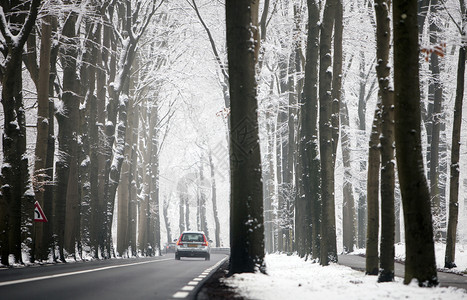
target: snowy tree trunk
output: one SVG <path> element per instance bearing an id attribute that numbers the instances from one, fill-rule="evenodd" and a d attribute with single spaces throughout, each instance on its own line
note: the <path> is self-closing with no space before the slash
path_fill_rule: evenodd
<path id="1" fill-rule="evenodd" d="M 231 139 L 230 146 L 231 168 L 231 205 L 230 244 L 231 248 L 230 265 L 230 273 L 254 272 L 257 268 L 264 270 L 264 235 L 261 160 L 259 141 L 257 107 L 257 88 L 255 76 L 255 66 L 259 49 L 258 24 L 258 1 L 244 0 L 227 0 L 226 6 L 227 42 L 228 52 L 231 107 Z"/>
<path id="2" fill-rule="evenodd" d="M 172 233 L 169 218 L 168 214 L 168 210 L 170 202 L 170 198 L 168 199 L 165 198 L 163 202 L 163 216 L 166 227 L 166 235 L 167 241 L 168 243 L 172 242 Z"/>
<path id="3" fill-rule="evenodd" d="M 417 17 L 417 3 L 400 0 L 393 0 L 394 55 L 395 116 L 395 134 L 397 157 L 397 162 L 404 212 L 406 247 L 406 259 L 404 283 L 409 284 L 413 278 L 417 280 L 419 285 L 426 286 L 438 285 L 435 259 L 429 189 L 424 172 L 421 144 L 421 132 L 420 125 L 421 121 L 420 104 L 419 71 L 419 51 Z"/>
<path id="4" fill-rule="evenodd" d="M 381 134 L 381 102 L 378 102 L 373 121 L 369 144 L 367 179 L 367 219 L 368 221 L 366 239 L 366 274 L 371 275 L 378 275 L 379 271 L 379 253 L 378 249 L 379 235 L 379 196 L 380 174 L 381 156 L 379 146 L 379 138 Z"/>
<path id="5" fill-rule="evenodd" d="M 121 256 L 131 256 L 126 252 L 129 248 L 129 234 L 128 232 L 130 219 L 129 210 L 130 203 L 132 200 L 130 195 L 131 181 L 131 163 L 137 163 L 131 160 L 133 143 L 135 143 L 134 139 L 133 131 L 138 129 L 134 127 L 134 103 L 133 98 L 130 98 L 128 117 L 128 122 L 125 135 L 124 158 L 122 166 L 120 180 L 117 197 L 118 201 L 117 235 L 117 253 Z"/>
<path id="6" fill-rule="evenodd" d="M 394 144 L 394 104 L 393 91 L 390 85 L 390 69 L 389 62 L 390 40 L 390 22 L 389 3 L 385 0 L 378 0 L 375 4 L 376 19 L 377 61 L 376 69 L 379 86 L 379 96 L 381 100 L 381 115 L 382 119 L 380 140 L 381 148 L 381 241 L 380 270 L 378 282 L 389 282 L 394 280 L 394 261 L 395 251 L 394 247 L 395 231 L 395 177 Z"/>
<path id="7" fill-rule="evenodd" d="M 200 229 L 201 231 L 205 232 L 206 236 L 210 236 L 209 235 L 207 224 L 206 205 L 207 205 L 206 200 L 205 189 L 207 188 L 204 184 L 205 180 L 204 173 L 204 169 L 202 164 L 200 165 L 199 176 L 200 181 L 199 190 L 200 190 L 199 197 L 199 211 L 200 223 L 199 221 Z"/>
<path id="8" fill-rule="evenodd" d="M 46 200 L 45 195 L 47 185 L 53 180 L 53 177 L 49 177 L 49 172 L 47 164 L 47 160 L 49 151 L 49 137 L 50 127 L 53 121 L 53 115 L 50 115 L 50 111 L 53 106 L 49 98 L 51 65 L 52 33 L 57 27 L 56 18 L 48 15 L 41 23 L 42 32 L 40 54 L 40 69 L 38 79 L 38 107 L 37 130 L 35 156 L 36 158 L 34 167 L 35 185 L 35 194 L 36 200 L 46 212 L 51 212 L 51 205 L 45 205 Z M 49 247 L 46 236 L 50 233 L 50 222 L 39 222 L 35 224 L 35 235 L 33 239 L 34 246 L 33 250 L 32 259 L 47 260 Z"/>
<path id="9" fill-rule="evenodd" d="M 111 33 L 109 26 L 101 25 L 101 30 L 97 31 L 96 35 L 100 36 L 97 44 L 96 97 L 97 104 L 95 121 L 91 120 L 90 129 L 90 156 L 91 172 L 90 176 L 91 192 L 91 202 L 90 206 L 91 212 L 90 238 L 91 242 L 91 254 L 98 259 L 99 247 L 102 243 L 102 225 L 104 222 L 104 201 L 105 171 L 106 153 L 106 140 L 104 134 L 104 126 L 107 113 L 105 108 L 106 99 L 107 74 L 103 67 L 108 65 L 110 70 L 109 73 L 110 79 L 114 75 L 115 71 L 114 55 L 108 56 L 111 49 L 110 39 Z M 105 13 L 101 12 L 101 18 L 99 21 L 102 25 L 104 14 Z"/>
<path id="10" fill-rule="evenodd" d="M 456 267 L 455 260 L 455 253 L 457 237 L 457 231 L 459 207 L 458 201 L 459 195 L 459 190 L 460 148 L 462 117 L 462 111 L 464 92 L 465 71 L 467 43 L 464 42 L 459 49 L 457 76 L 457 82 L 453 124 L 451 158 L 450 170 L 451 170 L 450 183 L 449 212 L 445 258 L 445 268 L 452 268 Z M 459 0 L 462 14 L 462 23 L 465 27 L 467 23 L 467 14 L 465 0 Z M 467 38 L 467 32 L 464 31 L 460 33 L 464 39 Z"/>
<path id="11" fill-rule="evenodd" d="M 137 215 L 138 191 L 139 179 L 138 166 L 139 162 L 138 157 L 139 149 L 138 151 L 139 127 L 139 123 L 140 119 L 139 115 L 140 109 L 140 105 L 133 107 L 133 125 L 134 129 L 132 133 L 133 136 L 132 141 L 134 141 L 132 145 L 132 151 L 130 159 L 131 160 L 129 181 L 130 183 L 128 211 L 128 227 L 127 231 L 129 252 L 130 251 L 127 255 L 136 256 L 137 246 L 136 247 L 137 239 Z"/>
<path id="12" fill-rule="evenodd" d="M 440 194 L 440 142 L 442 116 L 441 113 L 443 97 L 443 90 L 441 82 L 441 62 L 437 53 L 433 52 L 430 57 L 430 65 L 431 77 L 429 81 L 428 94 L 427 133 L 428 140 L 427 159 L 427 163 L 429 170 L 430 193 L 432 198 L 432 204 L 434 227 L 435 239 L 438 240 L 445 236 L 446 216 L 445 204 L 440 201 L 445 196 Z M 441 31 L 434 20 L 431 20 L 429 28 L 430 38 L 430 45 L 436 46 Z M 430 0 L 430 16 L 434 19 L 438 10 L 438 0 Z"/>
<path id="13" fill-rule="evenodd" d="M 325 266 L 332 262 L 337 262 L 336 226 L 335 221 L 334 176 L 334 170 L 332 122 L 332 105 L 331 88 L 332 84 L 331 57 L 331 47 L 332 35 L 337 7 L 337 0 L 327 0 L 325 5 L 323 19 L 321 24 L 320 39 L 319 94 L 319 133 L 321 164 L 321 196 L 322 204 L 321 227 L 321 237 L 320 264 Z"/>
<path id="14" fill-rule="evenodd" d="M 220 225 L 217 206 L 217 190 L 215 178 L 215 167 L 213 163 L 211 149 L 209 149 L 208 154 L 209 163 L 210 167 L 211 185 L 211 197 L 213 208 L 213 213 L 215 224 L 215 243 L 216 247 L 220 247 L 221 246 L 220 241 Z"/>
<path id="15" fill-rule="evenodd" d="M 0 206 L 0 232 L 1 264 L 9 266 L 9 254 L 14 255 L 15 262 L 21 262 L 21 245 L 22 203 L 27 222 L 31 225 L 27 226 L 27 231 L 31 232 L 32 219 L 33 213 L 33 196 L 26 192 L 30 187 L 28 164 L 28 160 L 26 156 L 26 123 L 22 92 L 22 65 L 21 61 L 22 49 L 26 42 L 35 22 L 40 1 L 33 0 L 29 7 L 13 0 L 10 7 L 4 4 L 0 10 L 0 29 L 6 44 L 6 56 L 1 66 L 1 75 L 2 89 L 1 102 L 3 106 L 4 122 L 3 137 L 3 161 L 0 180 L 1 185 Z M 29 14 L 15 13 L 19 10 L 29 10 Z M 10 13 L 7 20 L 6 13 Z"/>
<path id="16" fill-rule="evenodd" d="M 343 199 L 343 244 L 344 252 L 349 253 L 354 251 L 354 246 L 356 241 L 355 230 L 355 204 L 352 181 L 351 168 L 351 150 L 350 131 L 349 116 L 347 103 L 343 102 L 340 108 L 341 128 L 341 144 L 343 160 L 344 170 Z"/>
<path id="17" fill-rule="evenodd" d="M 78 119 L 79 111 L 79 103 L 77 81 L 77 62 L 76 64 L 77 51 L 75 25 L 77 18 L 76 12 L 71 12 L 69 17 L 65 23 L 62 32 L 65 46 L 61 48 L 60 57 L 64 67 L 63 72 L 63 91 L 62 95 L 63 109 L 57 112 L 56 116 L 59 127 L 58 135 L 59 151 L 60 155 L 57 159 L 55 167 L 56 171 L 56 181 L 54 201 L 54 232 L 56 239 L 56 244 L 59 250 L 59 259 L 64 262 L 65 258 L 64 253 L 65 248 L 70 253 L 74 253 L 74 246 L 70 247 L 70 243 L 74 242 L 66 243 L 65 238 L 72 237 L 73 232 L 66 232 L 65 227 L 69 224 L 79 225 L 79 199 L 73 198 L 68 198 L 69 195 L 78 196 L 71 190 L 78 187 L 69 181 L 70 177 L 71 171 L 77 172 L 77 140 L 79 129 Z M 66 229 L 70 230 L 70 226 Z"/>
<path id="18" fill-rule="evenodd" d="M 151 174 L 150 178 L 151 182 L 150 195 L 151 220 L 150 235 L 151 239 L 150 244 L 153 250 L 153 255 L 160 254 L 160 219 L 159 186 L 159 137 L 157 125 L 159 124 L 159 117 L 157 97 L 155 97 L 156 101 L 152 103 L 151 114 L 151 123 L 154 128 L 154 131 L 150 138 L 149 142 L 152 144 L 150 156 L 150 170 Z M 206 223 L 205 206 L 204 208 L 204 219 Z M 207 224 L 206 227 L 206 234 L 207 232 Z"/>
<path id="19" fill-rule="evenodd" d="M 274 169 L 274 133 L 273 135 L 274 126 L 272 126 L 273 118 L 271 115 L 272 107 L 268 106 L 266 109 L 266 115 L 265 119 L 266 123 L 267 141 L 266 152 L 266 164 L 264 164 L 265 168 L 263 170 L 264 204 L 264 218 L 265 226 L 264 230 L 265 234 L 265 249 L 268 254 L 274 252 L 274 235 L 273 224 L 274 220 L 273 217 L 274 213 L 272 204 L 275 196 L 275 186 L 274 182 L 275 178 Z"/>
<path id="20" fill-rule="evenodd" d="M 320 165 L 318 155 L 318 132 L 317 134 L 318 106 L 317 88 L 318 84 L 318 72 L 317 65 L 318 61 L 319 33 L 319 10 L 317 1 L 308 1 L 308 31 L 304 86 L 303 97 L 300 97 L 300 102 L 299 135 L 298 139 L 299 155 L 298 170 L 297 174 L 299 183 L 303 188 L 298 188 L 297 200 L 295 206 L 295 221 L 297 250 L 301 256 L 312 255 L 314 259 L 319 257 L 320 245 L 319 231 L 320 231 L 321 198 L 319 189 L 320 183 Z"/>
<path id="21" fill-rule="evenodd" d="M 179 234 L 181 234 L 186 229 L 185 218 L 185 214 L 184 210 L 185 202 L 187 201 L 186 188 L 182 182 L 179 182 L 177 186 L 177 190 L 179 197 Z"/>
<path id="22" fill-rule="evenodd" d="M 138 248 L 142 255 L 148 255 L 149 230 L 150 214 L 150 196 L 152 184 L 151 181 L 151 165 L 150 161 L 152 153 L 152 147 L 153 145 L 150 140 L 154 132 L 155 123 L 151 122 L 151 113 L 148 102 L 145 100 L 142 115 L 142 123 L 143 128 L 142 132 L 144 136 L 141 138 L 140 149 L 144 149 L 142 152 L 142 189 L 141 200 L 139 208 L 138 229 Z"/>

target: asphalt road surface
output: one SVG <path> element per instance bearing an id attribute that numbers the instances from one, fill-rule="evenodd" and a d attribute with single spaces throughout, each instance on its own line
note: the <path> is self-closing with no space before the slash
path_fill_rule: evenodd
<path id="1" fill-rule="evenodd" d="M 174 259 L 174 254 L 169 254 L 160 257 L 132 259 L 115 259 L 102 261 L 69 263 L 56 265 L 5 269 L 0 269 L 0 299 L 5 300 L 38 299 L 97 299 L 101 300 L 110 299 L 114 300 L 121 299 L 151 299 L 155 300 L 178 299 L 192 299 L 197 288 L 204 279 L 228 256 L 223 254 L 212 254 L 210 262 L 197 258 L 183 258 L 179 261 Z"/>
<path id="2" fill-rule="evenodd" d="M 437 272 L 439 282 L 441 286 L 447 287 L 448 286 L 460 288 L 467 289 L 467 276 L 450 273 L 441 272 Z M 338 260 L 339 264 L 345 265 L 357 270 L 365 271 L 365 263 L 366 265 L 365 257 L 354 255 L 339 255 Z M 404 265 L 399 263 L 395 263 L 395 274 L 396 276 L 404 278 L 404 271 L 405 273 Z"/>

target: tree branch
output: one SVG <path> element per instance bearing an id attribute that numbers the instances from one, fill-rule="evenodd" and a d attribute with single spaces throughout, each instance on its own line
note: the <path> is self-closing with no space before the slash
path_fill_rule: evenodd
<path id="1" fill-rule="evenodd" d="M 187 1 L 190 5 L 195 11 L 197 15 L 200 22 L 204 28 L 207 34 L 216 60 L 218 64 L 224 78 L 224 82 L 228 82 L 229 78 L 227 73 L 225 69 L 226 69 L 224 63 L 222 63 L 222 62 L 216 47 L 215 42 L 209 29 L 203 19 L 196 4 L 195 0 L 192 0 L 192 4 L 187 0 Z"/>

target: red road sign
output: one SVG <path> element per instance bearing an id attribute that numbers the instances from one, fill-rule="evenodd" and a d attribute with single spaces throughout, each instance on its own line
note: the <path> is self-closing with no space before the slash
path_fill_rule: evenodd
<path id="1" fill-rule="evenodd" d="M 34 214 L 34 221 L 39 222 L 48 222 L 48 221 L 38 201 L 35 201 L 34 207 L 35 205 Z"/>

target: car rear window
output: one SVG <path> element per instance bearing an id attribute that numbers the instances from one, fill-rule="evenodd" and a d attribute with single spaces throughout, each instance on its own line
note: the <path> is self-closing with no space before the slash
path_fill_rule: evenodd
<path id="1" fill-rule="evenodd" d="M 202 234 L 194 233 L 187 233 L 183 234 L 181 241 L 188 242 L 204 242 L 204 238 Z"/>

